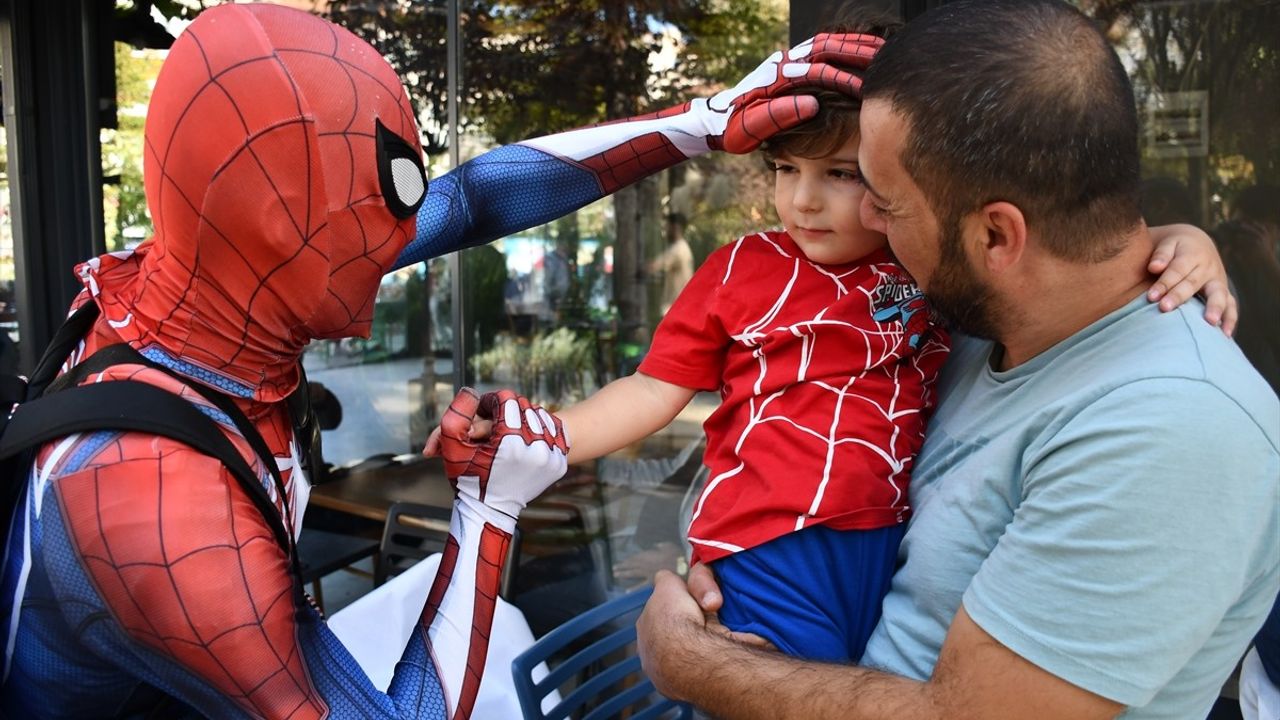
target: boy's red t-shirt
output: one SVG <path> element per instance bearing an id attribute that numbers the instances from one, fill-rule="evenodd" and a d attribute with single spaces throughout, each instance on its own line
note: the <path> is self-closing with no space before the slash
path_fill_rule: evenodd
<path id="1" fill-rule="evenodd" d="M 639 371 L 682 387 L 721 392 L 722 403 L 704 424 L 708 440 L 705 461 L 711 475 L 695 506 L 689 534 L 696 560 L 711 561 L 815 524 L 842 529 L 872 529 L 904 522 L 908 511 L 907 485 L 914 458 L 922 444 L 928 412 L 934 404 L 933 386 L 948 351 L 947 333 L 936 326 L 918 288 L 885 249 L 845 266 L 825 266 L 809 262 L 785 231 L 752 234 L 714 252 L 695 274 L 659 326 Z"/>

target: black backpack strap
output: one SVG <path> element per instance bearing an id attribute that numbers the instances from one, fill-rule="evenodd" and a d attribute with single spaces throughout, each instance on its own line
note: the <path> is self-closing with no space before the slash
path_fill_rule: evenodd
<path id="1" fill-rule="evenodd" d="M 0 396 L 6 404 L 3 409 L 6 413 L 11 404 L 20 402 L 25 399 L 28 383 L 18 376 L 7 374 L 0 374 Z"/>
<path id="2" fill-rule="evenodd" d="M 120 343 L 103 348 L 78 364 L 48 386 L 47 397 L 56 396 L 73 388 L 115 384 L 119 381 L 81 385 L 82 381 L 90 375 L 118 365 L 135 364 L 154 369 L 167 374 L 198 393 L 227 416 L 256 453 L 271 477 L 286 513 L 289 509 L 287 490 L 272 452 L 256 428 L 229 396 L 182 376 L 172 369 L 146 358 L 127 344 Z M 279 512 L 272 506 L 267 518 L 278 538 L 287 538 L 285 548 L 295 575 L 300 578 L 300 568 L 292 533 L 287 532 Z M 261 484 L 255 480 L 254 486 L 261 491 Z M 175 398 L 175 394 L 162 391 Z M 186 400 L 180 400 L 185 404 L 190 405 Z"/>
<path id="3" fill-rule="evenodd" d="M 47 393 L 52 394 L 80 385 L 88 376 L 114 366 L 136 364 L 163 372 L 196 392 L 227 415 L 264 464 L 279 492 L 285 497 L 285 487 L 273 454 L 256 428 L 229 396 L 183 376 L 170 368 L 150 360 L 126 344 L 120 343 L 103 348 L 68 371 L 49 385 Z"/>
<path id="4" fill-rule="evenodd" d="M 137 364 L 164 372 L 194 390 L 225 413 L 229 417 L 266 465 L 282 497 L 286 497 L 284 484 L 271 452 L 253 425 L 227 395 L 181 375 L 172 369 L 148 359 L 127 344 L 121 343 L 103 348 L 48 384 L 46 392 L 53 393 L 68 387 L 79 385 L 90 375 L 116 365 Z M 328 479 L 323 459 L 320 427 L 311 404 L 308 381 L 301 363 L 297 367 L 300 382 L 286 400 L 303 470 L 313 486 Z"/>
<path id="5" fill-rule="evenodd" d="M 278 512 L 263 488 L 258 477 L 216 423 L 189 402 L 168 391 L 147 383 L 122 380 L 75 387 L 22 404 L 15 411 L 0 442 L 0 461 L 70 434 L 103 430 L 138 431 L 174 439 L 222 462 L 245 489 L 266 517 L 278 516 Z M 282 548 L 289 552 L 291 544 L 282 524 L 272 528 Z"/>
<path id="6" fill-rule="evenodd" d="M 40 396 L 54 379 L 62 365 L 73 349 L 88 333 L 99 313 L 99 308 L 94 300 L 90 299 L 65 320 L 53 337 L 28 380 L 26 397 L 31 398 Z"/>

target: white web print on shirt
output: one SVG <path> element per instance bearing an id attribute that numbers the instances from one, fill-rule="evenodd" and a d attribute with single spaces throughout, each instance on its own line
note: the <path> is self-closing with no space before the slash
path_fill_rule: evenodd
<path id="1" fill-rule="evenodd" d="M 947 346 L 930 335 L 904 360 L 902 355 L 910 350 L 903 321 L 875 322 L 868 317 L 887 302 L 891 305 L 919 296 L 919 291 L 893 264 L 873 264 L 869 268 L 877 280 L 858 284 L 850 276 L 866 270 L 862 266 L 838 273 L 792 254 L 763 232 L 737 240 L 727 263 L 721 286 L 730 284 L 739 253 L 747 242 L 762 242 L 791 263 L 791 273 L 772 305 L 757 319 L 731 331 L 731 341 L 750 350 L 759 367 L 748 403 L 749 417 L 734 442 L 734 455 L 740 458 L 744 446 L 759 429 L 771 423 L 785 423 L 797 433 L 812 439 L 824 450 L 819 478 L 808 478 L 812 492 L 807 511 L 796 516 L 794 530 L 804 529 L 818 513 L 837 468 L 837 449 L 853 444 L 880 459 L 885 467 L 878 480 L 889 484 L 893 492 L 893 506 L 905 509 L 906 473 L 918 442 L 904 436 L 903 419 L 931 405 L 927 366 L 936 366 L 937 353 L 946 354 Z M 832 302 L 798 320 L 795 308 L 788 305 L 803 272 L 816 272 L 831 282 Z M 803 386 L 829 394 L 831 411 L 819 420 L 798 420 L 790 413 L 778 411 L 781 397 Z M 843 432 L 840 421 L 853 413 L 866 413 L 887 431 L 883 444 Z M 742 473 L 746 465 L 741 459 L 736 466 L 712 476 L 696 504 L 689 527 L 694 528 L 709 498 L 724 484 Z M 860 293 L 868 300 L 861 310 L 868 316 L 862 324 L 829 315 L 833 304 L 851 292 Z M 845 369 L 833 375 L 828 366 L 817 378 L 810 371 L 819 350 L 846 356 Z M 893 391 L 867 394 L 858 385 L 871 372 L 890 379 Z M 689 535 L 690 542 L 733 552 L 744 549 L 735 543 Z M 925 398 L 903 402 L 903 381 L 925 389 Z M 793 336 L 798 342 L 769 342 L 771 337 L 783 334 Z M 809 452 L 811 448 L 799 446 L 782 451 Z M 847 357 L 860 349 L 862 357 Z M 842 340 L 839 348 L 830 344 Z M 848 342 L 861 337 L 861 343 Z"/>

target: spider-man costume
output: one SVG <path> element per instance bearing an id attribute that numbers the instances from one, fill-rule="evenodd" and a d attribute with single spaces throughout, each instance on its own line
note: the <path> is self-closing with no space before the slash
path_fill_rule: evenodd
<path id="1" fill-rule="evenodd" d="M 308 490 L 284 397 L 298 385 L 298 359 L 311 339 L 368 335 L 379 279 L 390 269 L 547 221 L 638 179 L 708 149 L 750 150 L 771 133 L 805 120 L 817 109 L 811 97 L 780 96 L 800 85 L 855 88 L 853 77 L 831 65 L 863 66 L 879 41 L 827 36 L 769 60 L 734 90 L 649 117 L 557 135 L 491 152 L 426 185 L 413 110 L 395 72 L 371 47 L 348 32 L 312 15 L 270 5 L 224 5 L 205 11 L 175 42 L 155 87 L 145 130 L 146 190 L 156 234 L 133 252 L 104 255 L 76 268 L 86 288 L 75 303 L 97 302 L 102 315 L 65 367 L 121 341 L 192 383 L 203 383 L 233 397 L 267 442 L 285 483 L 282 493 L 227 416 L 164 371 L 138 365 L 113 366 L 84 382 L 136 379 L 176 392 L 217 421 L 261 478 L 290 532 L 299 533 Z M 556 420 L 516 396 L 496 397 L 494 435 L 480 446 L 465 438 L 478 399 L 462 392 L 445 420 L 442 451 L 457 494 L 449 544 L 422 614 L 386 693 L 377 690 L 312 607 L 297 601 L 287 559 L 261 513 L 218 461 L 175 441 L 131 431 L 71 435 L 40 450 L 11 525 L 0 580 L 4 659 L 0 713 L 15 717 L 101 717 L 187 709 L 210 717 L 469 717 L 483 670 L 501 566 L 519 509 L 564 472 L 567 442 Z"/>

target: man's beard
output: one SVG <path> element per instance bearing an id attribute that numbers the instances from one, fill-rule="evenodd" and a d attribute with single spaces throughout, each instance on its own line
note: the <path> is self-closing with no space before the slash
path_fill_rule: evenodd
<path id="1" fill-rule="evenodd" d="M 999 325 L 997 321 L 998 303 L 991 290 L 979 280 L 963 250 L 959 218 L 943 223 L 940 241 L 940 262 L 928 282 L 926 295 L 933 308 L 956 329 L 973 337 L 999 341 Z"/>

